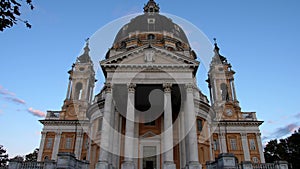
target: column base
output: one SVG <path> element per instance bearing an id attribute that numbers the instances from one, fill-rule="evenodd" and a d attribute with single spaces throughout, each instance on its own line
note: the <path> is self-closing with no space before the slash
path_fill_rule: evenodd
<path id="1" fill-rule="evenodd" d="M 133 161 L 124 161 L 121 166 L 121 169 L 135 169 L 135 165 Z"/>
<path id="2" fill-rule="evenodd" d="M 163 169 L 176 169 L 176 164 L 175 166 L 174 162 L 164 162 L 163 167 Z"/>
<path id="3" fill-rule="evenodd" d="M 189 162 L 189 163 L 186 168 L 187 169 L 202 169 L 202 165 L 198 162 Z"/>
<path id="4" fill-rule="evenodd" d="M 104 161 L 106 162 L 102 161 L 99 161 L 96 165 L 95 169 L 111 169 L 110 164 L 109 166 L 108 162 Z"/>

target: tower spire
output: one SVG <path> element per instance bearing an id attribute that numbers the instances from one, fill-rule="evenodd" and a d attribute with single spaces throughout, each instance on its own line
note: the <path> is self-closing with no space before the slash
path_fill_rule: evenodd
<path id="1" fill-rule="evenodd" d="M 147 4 L 145 4 L 143 10 L 144 8 L 144 13 L 159 13 L 160 9 L 159 5 L 153 0 L 149 0 Z"/>
<path id="2" fill-rule="evenodd" d="M 218 39 L 214 38 L 213 37 L 214 43 L 215 48 L 214 46 L 214 52 L 217 54 L 219 54 L 219 48 L 217 44 L 217 40 Z"/>
<path id="3" fill-rule="evenodd" d="M 220 51 L 220 48 L 218 47 L 217 40 L 216 38 L 213 38 L 214 42 L 214 50 L 215 56 L 213 58 L 213 62 L 220 62 L 221 60 L 221 63 L 226 63 L 227 61 L 226 57 L 222 56 L 219 51 Z"/>
<path id="4" fill-rule="evenodd" d="M 86 41 L 86 44 L 84 48 L 84 53 L 80 56 L 78 57 L 78 61 L 82 63 L 86 63 L 91 62 L 91 59 L 89 55 L 90 48 L 89 47 L 89 38 L 88 38 L 84 41 Z"/>

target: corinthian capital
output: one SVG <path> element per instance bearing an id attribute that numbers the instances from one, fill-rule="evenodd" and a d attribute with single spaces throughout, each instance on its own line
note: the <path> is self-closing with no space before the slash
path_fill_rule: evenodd
<path id="1" fill-rule="evenodd" d="M 107 93 L 111 93 L 112 89 L 112 87 L 111 83 L 107 83 L 106 81 L 105 86 L 105 90 Z"/>
<path id="2" fill-rule="evenodd" d="M 165 83 L 163 84 L 164 92 L 171 92 L 171 90 L 172 84 L 170 83 Z"/>
<path id="3" fill-rule="evenodd" d="M 189 83 L 185 85 L 185 87 L 188 93 L 189 92 L 193 92 L 194 85 L 191 83 Z"/>
<path id="4" fill-rule="evenodd" d="M 135 90 L 136 84 L 132 83 L 128 83 L 130 84 L 127 84 L 128 90 L 128 92 L 135 92 Z"/>

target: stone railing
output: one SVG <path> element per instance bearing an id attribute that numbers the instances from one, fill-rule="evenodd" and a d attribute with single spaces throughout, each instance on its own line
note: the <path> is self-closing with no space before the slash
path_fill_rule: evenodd
<path id="1" fill-rule="evenodd" d="M 249 161 L 243 162 L 239 164 L 237 164 L 237 162 L 236 158 L 233 154 L 225 153 L 224 154 L 220 154 L 216 160 L 217 161 L 207 162 L 206 163 L 206 169 L 291 169 L 286 161 L 277 161 L 274 163 L 263 163 L 257 164 L 252 163 Z"/>
<path id="2" fill-rule="evenodd" d="M 257 112 L 242 112 L 242 113 L 244 120 L 251 120 L 249 121 L 253 120 L 257 120 L 256 113 Z"/>
<path id="3" fill-rule="evenodd" d="M 60 115 L 61 112 L 59 111 L 47 111 L 46 118 L 46 120 L 55 120 L 59 119 Z"/>
<path id="4" fill-rule="evenodd" d="M 53 161 L 37 162 L 23 162 L 15 161 L 11 161 L 10 160 L 8 169 L 55 169 L 56 165 L 57 164 Z"/>
<path id="5" fill-rule="evenodd" d="M 89 169 L 89 163 L 85 161 L 81 161 L 76 159 L 74 154 L 72 153 L 58 153 L 58 157 L 56 169 Z"/>
<path id="6" fill-rule="evenodd" d="M 9 165 L 8 169 L 89 169 L 89 163 L 85 161 L 81 161 L 76 159 L 74 154 L 70 153 L 58 153 L 58 157 L 57 162 L 53 161 L 35 162 L 29 162 L 11 161 L 10 160 Z"/>
<path id="7" fill-rule="evenodd" d="M 275 169 L 276 166 L 275 163 L 263 163 L 259 164 L 253 164 L 253 169 Z"/>

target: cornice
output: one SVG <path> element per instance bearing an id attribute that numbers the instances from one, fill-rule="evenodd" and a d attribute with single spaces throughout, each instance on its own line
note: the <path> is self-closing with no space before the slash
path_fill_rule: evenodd
<path id="1" fill-rule="evenodd" d="M 87 120 L 38 120 L 44 125 L 61 125 L 68 126 L 81 125 L 85 125 L 89 124 L 89 121 Z"/>
<path id="2" fill-rule="evenodd" d="M 148 45 L 144 45 L 144 46 L 139 47 L 135 49 L 118 54 L 114 56 L 112 56 L 107 59 L 100 62 L 100 65 L 103 66 L 110 64 L 111 62 L 115 62 L 121 59 L 133 56 L 136 54 L 141 53 L 143 53 L 145 48 L 148 48 Z M 167 56 L 175 58 L 180 61 L 188 61 L 187 65 L 192 64 L 196 65 L 194 66 L 199 66 L 199 61 L 193 59 L 181 54 L 177 53 L 171 52 L 163 48 L 155 46 L 152 46 L 152 48 L 156 50 L 159 53 L 165 54 Z"/>
<path id="3" fill-rule="evenodd" d="M 214 125 L 225 126 L 261 126 L 259 125 L 263 124 L 264 121 L 253 121 L 249 120 L 235 121 L 232 120 L 228 121 L 225 120 L 221 121 L 217 121 L 213 122 Z"/>

